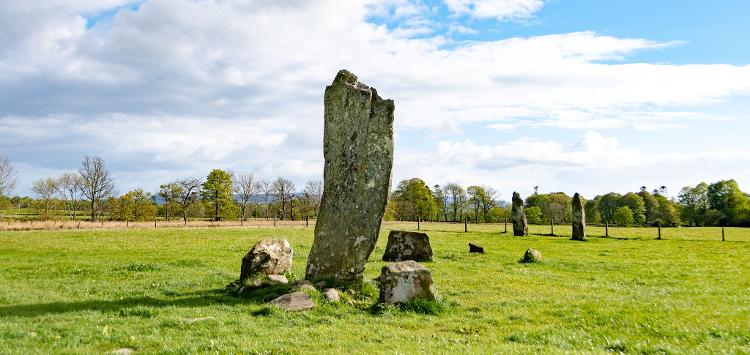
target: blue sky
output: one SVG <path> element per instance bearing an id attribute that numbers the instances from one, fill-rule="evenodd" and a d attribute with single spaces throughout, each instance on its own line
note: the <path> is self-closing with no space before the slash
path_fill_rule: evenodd
<path id="1" fill-rule="evenodd" d="M 120 193 L 138 187 L 153 191 L 162 183 L 187 176 L 204 176 L 214 167 L 270 178 L 283 175 L 302 187 L 307 180 L 322 179 L 322 91 L 338 69 L 347 68 L 396 103 L 396 152 L 393 181 L 420 176 L 430 185 L 451 183 L 492 185 L 506 200 L 514 189 L 528 195 L 536 185 L 543 191 L 581 192 L 586 196 L 635 190 L 640 186 L 668 186 L 673 195 L 683 186 L 732 177 L 750 191 L 750 148 L 747 144 L 750 80 L 749 1 L 730 1 L 432 0 L 288 1 L 282 2 L 161 0 L 51 1 L 35 3 L 12 0 L 0 4 L 0 119 L 0 155 L 10 159 L 22 179 L 15 193 L 30 194 L 30 184 L 36 179 L 76 170 L 83 155 L 101 155 L 113 171 Z"/>

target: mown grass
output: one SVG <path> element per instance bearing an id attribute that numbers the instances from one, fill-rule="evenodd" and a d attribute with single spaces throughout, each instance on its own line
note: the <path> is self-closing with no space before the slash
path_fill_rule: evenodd
<path id="1" fill-rule="evenodd" d="M 287 313 L 264 304 L 283 289 L 273 290 L 251 297 L 233 297 L 223 288 L 239 276 L 240 259 L 258 239 L 270 237 L 289 239 L 295 251 L 292 277 L 301 277 L 312 240 L 312 228 L 245 229 L 235 228 L 2 232 L 0 241 L 0 353 L 101 353 L 124 347 L 147 353 L 242 352 L 253 353 L 300 352 L 324 353 L 421 352 L 524 353 L 533 352 L 750 353 L 750 229 L 727 229 L 727 242 L 723 242 L 719 228 L 663 229 L 663 240 L 656 240 L 655 229 L 610 229 L 610 238 L 601 238 L 604 229 L 591 228 L 589 242 L 568 241 L 569 228 L 555 227 L 558 237 L 535 235 L 549 233 L 549 226 L 533 226 L 529 237 L 520 238 L 502 233 L 503 225 L 469 225 L 469 233 L 464 233 L 462 224 L 423 224 L 431 239 L 436 261 L 424 264 L 432 271 L 440 303 L 373 309 L 371 300 L 327 305 L 317 293 L 319 307 L 309 312 Z M 416 229 L 416 224 L 385 224 L 379 242 L 367 267 L 366 279 L 377 277 L 389 229 Z M 517 262 L 529 246 L 542 251 L 544 263 L 522 264 Z M 486 254 L 469 254 L 467 242 L 475 242 L 485 247 Z"/>

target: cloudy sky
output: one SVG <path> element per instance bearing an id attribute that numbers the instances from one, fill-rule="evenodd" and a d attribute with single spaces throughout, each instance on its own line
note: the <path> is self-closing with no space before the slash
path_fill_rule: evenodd
<path id="1" fill-rule="evenodd" d="M 674 195 L 682 186 L 734 177 L 743 189 L 750 189 L 750 54 L 749 1 L 451 0 L 242 1 L 238 0 L 2 0 L 0 10 L 0 155 L 7 157 L 20 172 L 19 194 L 28 194 L 32 180 L 76 170 L 84 154 L 102 156 L 112 170 L 120 193 L 139 186 L 154 191 L 160 184 L 176 178 L 205 175 L 214 167 L 270 177 L 287 176 L 301 186 L 307 179 L 322 179 L 322 92 L 340 68 L 349 69 L 396 104 L 394 184 L 403 178 L 422 177 L 429 185 L 450 183 L 493 185 L 506 200 L 514 189 L 528 195 L 536 185 L 542 192 L 559 191 L 588 195 L 666 185 Z"/>

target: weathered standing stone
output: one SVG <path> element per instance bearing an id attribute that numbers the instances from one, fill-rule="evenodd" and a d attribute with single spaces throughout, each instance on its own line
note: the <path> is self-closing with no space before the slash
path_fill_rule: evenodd
<path id="1" fill-rule="evenodd" d="M 514 236 L 523 236 L 527 235 L 527 221 L 523 207 L 523 201 L 520 196 L 517 192 L 513 192 L 512 199 L 512 221 L 514 233 Z"/>
<path id="2" fill-rule="evenodd" d="M 577 240 L 582 241 L 586 240 L 585 226 L 585 210 L 583 200 L 579 194 L 580 193 L 575 193 L 572 200 L 572 240 Z"/>
<path id="3" fill-rule="evenodd" d="M 379 301 L 391 304 L 404 303 L 417 298 L 435 299 L 434 293 L 432 287 L 433 281 L 429 270 L 415 261 L 410 260 L 390 264 L 383 267 L 381 271 L 381 275 L 378 279 L 380 292 Z"/>
<path id="4" fill-rule="evenodd" d="M 295 292 L 283 295 L 269 302 L 271 304 L 276 305 L 280 307 L 289 311 L 298 311 L 310 309 L 316 307 L 309 295 L 303 292 L 297 291 L 299 292 Z"/>
<path id="5" fill-rule="evenodd" d="M 542 261 L 542 257 L 541 253 L 537 250 L 532 248 L 529 248 L 524 254 L 523 258 L 521 260 L 522 263 L 531 263 L 538 262 Z"/>
<path id="6" fill-rule="evenodd" d="M 324 106 L 324 190 L 315 229 L 314 240 L 308 259 L 306 274 L 307 279 L 331 278 L 342 281 L 354 281 L 362 278 L 366 262 L 376 243 L 387 200 L 393 160 L 393 100 L 383 100 L 375 90 L 359 82 L 355 75 L 342 69 L 325 91 Z"/>
<path id="7" fill-rule="evenodd" d="M 388 241 L 385 252 L 382 259 L 384 261 L 393 261 L 395 262 L 409 260 L 420 261 L 432 261 L 433 254 L 428 235 L 424 233 L 417 232 L 397 231 L 391 231 L 388 237 Z"/>
<path id="8" fill-rule="evenodd" d="M 243 281 L 257 274 L 274 275 L 279 275 L 291 270 L 293 251 L 288 241 L 284 240 L 259 240 L 253 247 L 242 259 L 240 281 Z"/>
<path id="9" fill-rule="evenodd" d="M 470 243 L 469 244 L 469 252 L 472 253 L 484 253 L 484 249 L 481 246 Z"/>

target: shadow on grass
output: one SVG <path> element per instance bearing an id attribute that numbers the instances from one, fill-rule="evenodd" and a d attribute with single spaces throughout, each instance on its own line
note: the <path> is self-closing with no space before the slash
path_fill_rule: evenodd
<path id="1" fill-rule="evenodd" d="M 148 296 L 121 298 L 109 300 L 94 300 L 74 302 L 58 302 L 0 306 L 0 317 L 35 317 L 49 315 L 83 311 L 116 312 L 139 306 L 154 307 L 160 308 L 165 307 L 201 307 L 219 304 L 225 305 L 248 304 L 263 304 L 287 292 L 289 288 L 285 286 L 257 290 L 252 292 L 246 292 L 239 296 L 234 295 L 223 289 L 213 289 L 183 293 L 175 293 L 162 299 Z"/>

